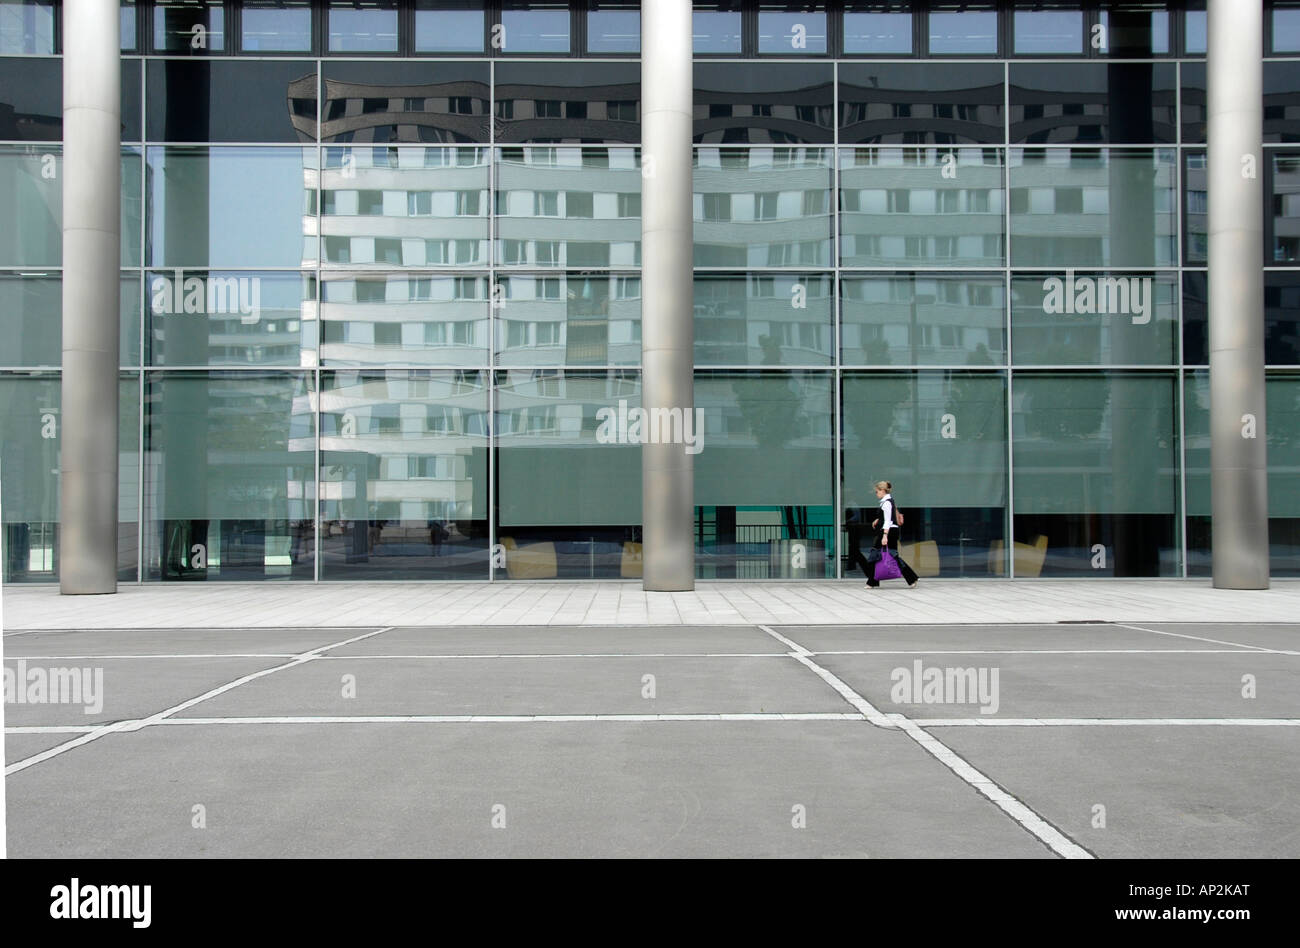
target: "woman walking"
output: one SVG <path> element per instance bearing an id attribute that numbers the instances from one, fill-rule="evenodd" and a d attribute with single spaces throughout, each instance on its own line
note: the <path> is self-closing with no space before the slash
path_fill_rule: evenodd
<path id="1" fill-rule="evenodd" d="M 898 537 L 901 517 L 896 516 L 896 508 L 891 494 L 892 486 L 890 482 L 882 480 L 875 483 L 876 495 L 880 502 L 880 517 L 873 524 L 876 530 L 874 545 L 883 552 L 887 549 L 897 563 L 902 577 L 910 588 L 917 584 L 917 575 L 898 555 Z M 880 581 L 877 577 L 882 562 L 879 560 L 874 563 L 875 571 L 869 576 L 866 586 L 873 588 L 877 587 Z"/>

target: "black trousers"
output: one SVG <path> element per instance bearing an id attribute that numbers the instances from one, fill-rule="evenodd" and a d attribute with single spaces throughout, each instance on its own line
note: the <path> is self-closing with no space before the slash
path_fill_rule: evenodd
<path id="1" fill-rule="evenodd" d="M 914 584 L 917 580 L 917 575 L 911 568 L 898 554 L 898 540 L 899 530 L 896 528 L 890 531 L 888 541 L 888 548 L 897 561 L 903 578 L 908 585 Z M 872 565 L 867 580 L 868 586 L 878 586 L 879 582 L 874 575 L 874 565 Z M 881 542 L 881 533 L 877 532 L 874 538 L 874 545 L 879 549 Z"/>
<path id="2" fill-rule="evenodd" d="M 850 567 L 859 566 L 868 580 L 872 579 L 874 575 L 874 564 L 868 563 L 861 547 L 861 542 L 866 531 L 861 525 L 851 524 L 847 527 L 849 547 L 848 554 Z M 877 545 L 880 539 L 876 539 Z"/>

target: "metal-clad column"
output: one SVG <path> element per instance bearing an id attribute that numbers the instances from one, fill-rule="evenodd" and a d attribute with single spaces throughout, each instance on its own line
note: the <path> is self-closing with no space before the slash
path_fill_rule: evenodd
<path id="1" fill-rule="evenodd" d="M 1208 255 L 1213 586 L 1220 588 L 1261 589 L 1269 585 L 1269 563 L 1263 309 L 1262 80 L 1262 0 L 1210 0 L 1208 16 Z"/>
<path id="2" fill-rule="evenodd" d="M 60 587 L 63 595 L 116 592 L 118 473 L 118 360 L 120 225 L 120 17 L 118 0 L 63 0 L 63 180 L 62 380 L 60 466 Z"/>
<path id="3" fill-rule="evenodd" d="M 692 7 L 690 0 L 656 0 L 642 5 L 642 151 L 643 173 L 642 230 L 642 328 L 643 406 L 651 415 L 656 408 L 680 410 L 684 424 L 693 424 L 693 340 L 692 117 L 693 108 Z M 693 457 L 682 443 L 664 437 L 665 443 L 642 444 L 643 589 L 654 591 L 678 591 L 694 589 L 694 524 Z"/>

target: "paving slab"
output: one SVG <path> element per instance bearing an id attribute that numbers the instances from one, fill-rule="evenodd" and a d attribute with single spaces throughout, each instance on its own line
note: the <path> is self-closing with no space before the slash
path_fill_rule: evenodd
<path id="1" fill-rule="evenodd" d="M 1224 640 L 1259 647 L 1300 652 L 1300 623 L 1237 624 L 1231 623 L 1143 623 L 1147 628 L 1183 635 L 1193 635 Z"/>
<path id="2" fill-rule="evenodd" d="M 1132 649 L 1150 650 L 1223 649 L 1223 645 L 1125 628 L 1117 625 L 1059 623 L 1030 625 L 998 624 L 915 625 L 869 624 L 858 626 L 771 626 L 778 632 L 807 649 L 818 653 L 850 650 L 948 651 L 971 650 L 1077 650 Z"/>
<path id="3" fill-rule="evenodd" d="M 1052 852 L 903 735 L 855 722 L 677 722 L 650 724 L 164 726 L 109 736 L 15 775 L 9 781 L 9 852 L 13 857 L 495 857 L 1052 857 Z M 196 804 L 205 807 L 206 829 L 191 827 Z M 794 827 L 800 806 L 807 826 Z"/>
<path id="4" fill-rule="evenodd" d="M 5 733 L 5 766 L 28 758 L 80 736 L 74 733 Z"/>
<path id="5" fill-rule="evenodd" d="M 401 627 L 330 651 L 331 656 L 395 654 L 438 655 L 667 653 L 672 654 L 750 654 L 783 653 L 789 650 L 771 636 L 754 626 L 608 626 L 551 626 Z"/>
<path id="6" fill-rule="evenodd" d="M 93 655 L 276 654 L 295 655 L 365 633 L 366 629 L 297 629 L 291 628 L 211 629 L 170 628 L 137 630 L 45 630 L 4 637 L 4 655 L 5 659 L 37 655 L 64 656 Z"/>

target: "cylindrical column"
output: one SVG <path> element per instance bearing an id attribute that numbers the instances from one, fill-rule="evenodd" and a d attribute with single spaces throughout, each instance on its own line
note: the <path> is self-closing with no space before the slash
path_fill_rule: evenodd
<path id="1" fill-rule="evenodd" d="M 692 116 L 693 109 L 692 6 L 690 0 L 657 0 L 642 5 L 642 160 L 643 164 L 642 293 L 642 403 L 647 412 L 646 429 L 659 431 L 661 443 L 642 443 L 643 589 L 655 591 L 677 591 L 694 589 L 694 536 L 693 456 L 681 439 L 668 437 L 674 412 L 693 432 L 693 341 Z M 656 409 L 668 411 L 656 426 Z"/>
<path id="2" fill-rule="evenodd" d="M 1269 586 L 1269 564 L 1263 308 L 1262 4 L 1261 0 L 1210 0 L 1208 11 L 1208 255 L 1213 586 L 1220 588 L 1259 589 Z"/>
<path id="3" fill-rule="evenodd" d="M 62 381 L 60 467 L 60 587 L 63 594 L 111 593 L 116 591 L 118 471 L 118 353 L 120 226 L 120 45 L 118 0 L 63 0 L 63 180 Z"/>

